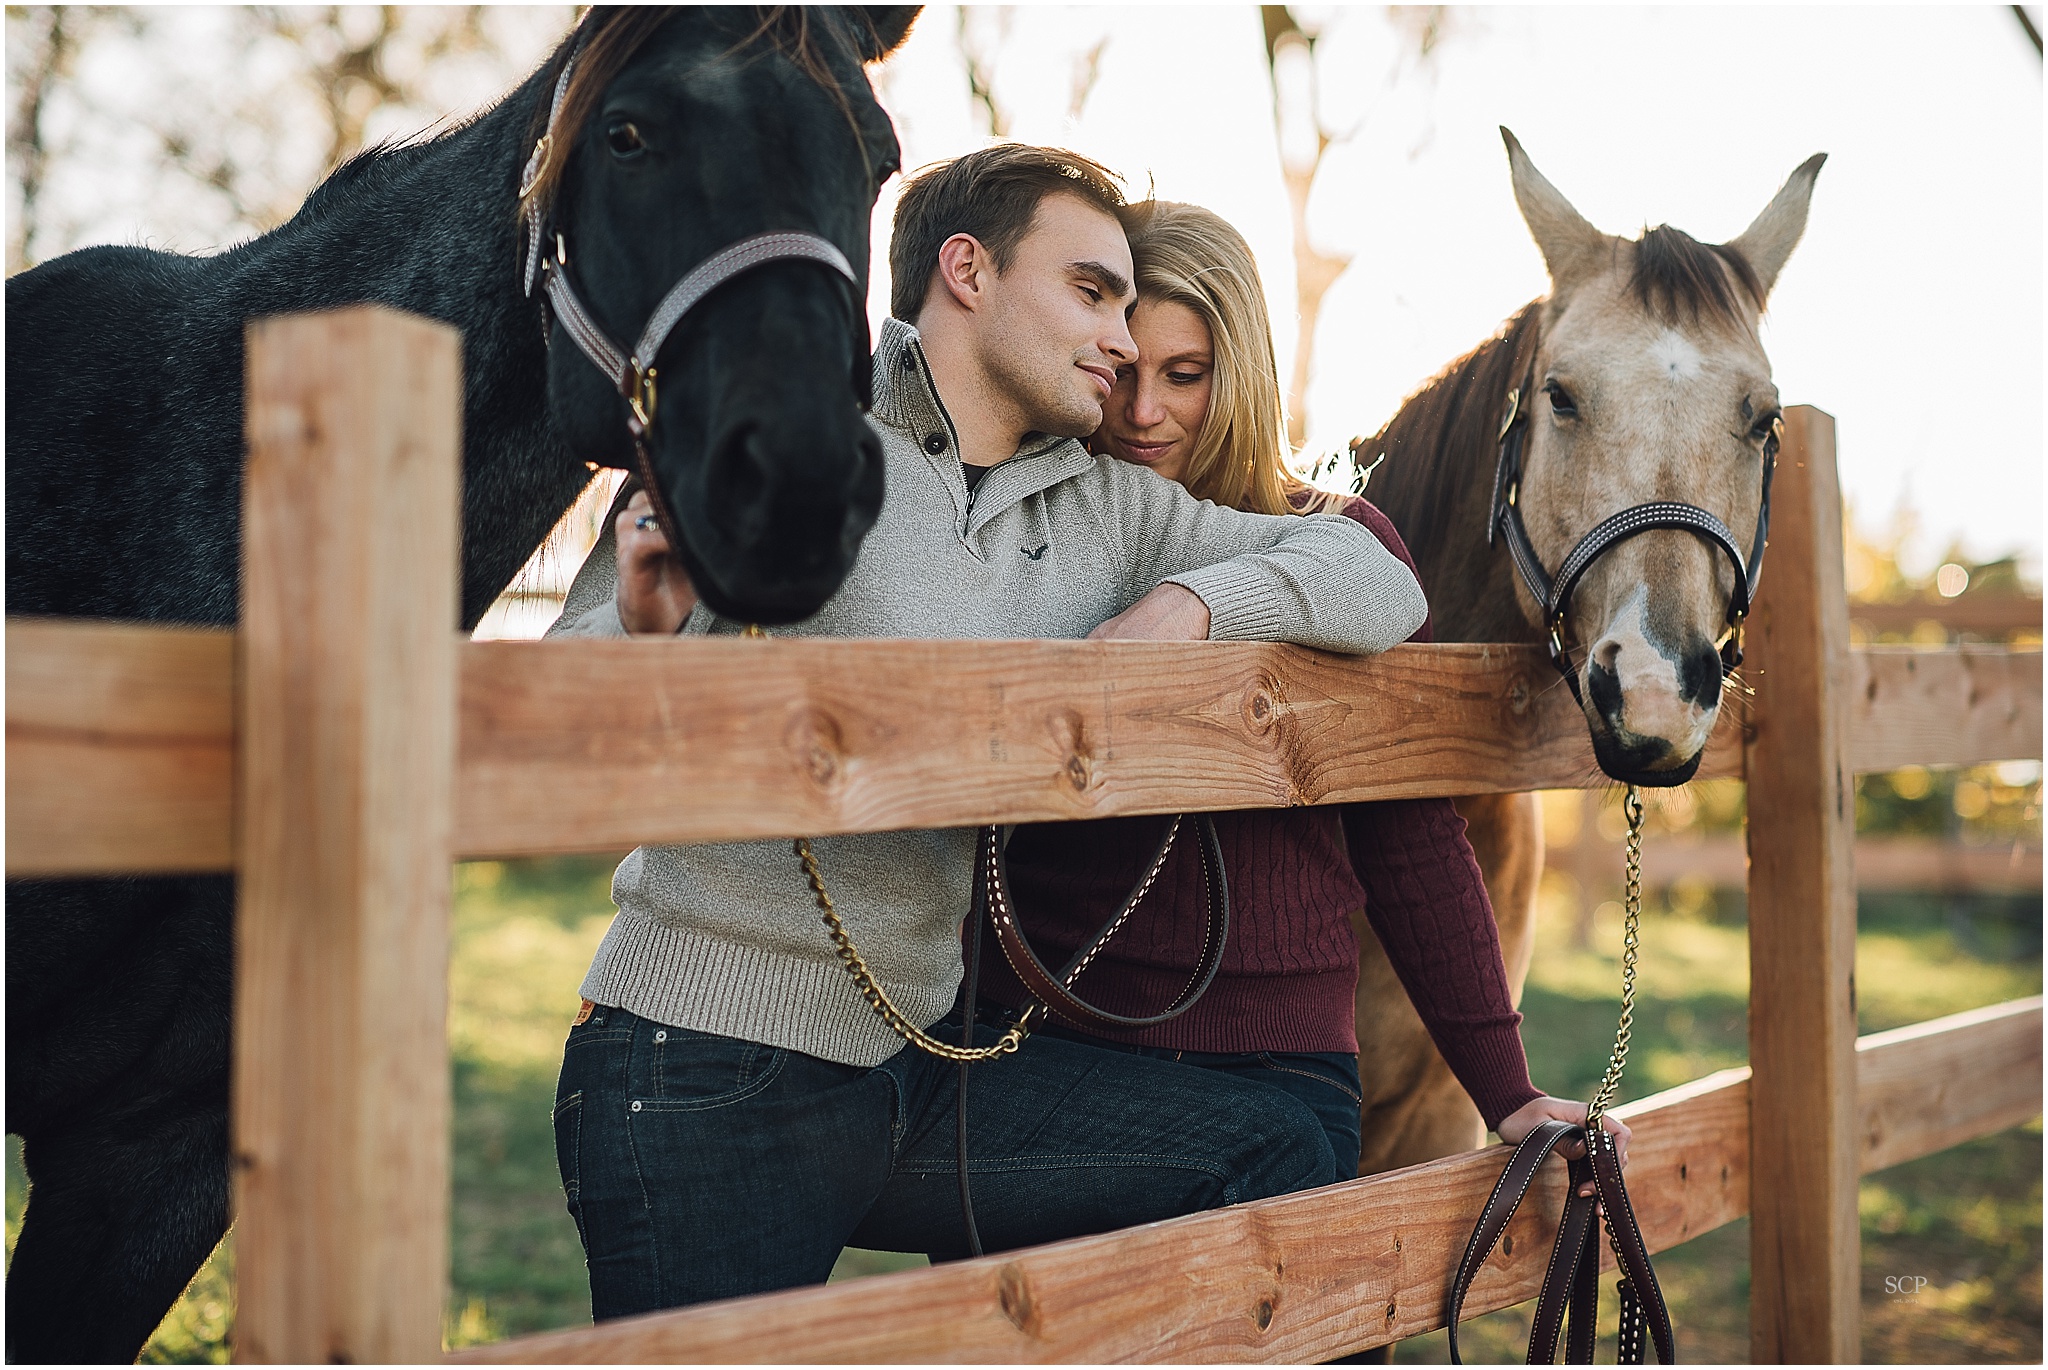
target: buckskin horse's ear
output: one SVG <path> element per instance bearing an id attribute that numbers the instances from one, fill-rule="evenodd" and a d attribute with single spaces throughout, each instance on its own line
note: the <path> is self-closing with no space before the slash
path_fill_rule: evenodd
<path id="1" fill-rule="evenodd" d="M 905 39 L 922 6 L 870 6 L 857 7 L 866 17 L 866 25 L 855 25 L 862 30 L 857 39 L 864 61 L 878 61 L 893 52 Z"/>
<path id="2" fill-rule="evenodd" d="M 1544 258 L 1555 295 L 1566 293 L 1570 287 L 1604 266 L 1611 257 L 1613 240 L 1592 226 L 1536 168 L 1516 138 L 1505 126 L 1500 129 L 1509 156 L 1513 189 L 1520 211 Z"/>
<path id="3" fill-rule="evenodd" d="M 1810 198 L 1819 172 L 1828 154 L 1816 154 L 1797 168 L 1754 222 L 1739 236 L 1724 246 L 1740 254 L 1755 272 L 1766 298 L 1781 270 L 1802 235 L 1807 220 Z"/>

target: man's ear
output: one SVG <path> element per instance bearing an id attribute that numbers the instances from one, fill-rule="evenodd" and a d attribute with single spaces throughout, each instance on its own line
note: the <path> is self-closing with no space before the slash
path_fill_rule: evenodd
<path id="1" fill-rule="evenodd" d="M 969 312 L 979 311 L 987 301 L 987 278 L 994 274 L 993 263 L 986 248 L 970 234 L 958 233 L 947 239 L 940 247 L 934 277 L 934 289 L 944 293 L 953 304 Z"/>
<path id="2" fill-rule="evenodd" d="M 912 25 L 921 11 L 921 6 L 871 6 L 856 6 L 857 43 L 864 61 L 877 61 L 889 55 L 905 41 Z"/>

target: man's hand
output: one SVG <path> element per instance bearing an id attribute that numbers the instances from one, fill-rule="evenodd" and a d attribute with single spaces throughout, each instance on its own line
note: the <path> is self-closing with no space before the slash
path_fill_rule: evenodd
<path id="1" fill-rule="evenodd" d="M 1099 625 L 1086 636 L 1092 640 L 1122 639 L 1127 640 L 1189 641 L 1207 640 L 1210 627 L 1210 612 L 1205 602 L 1195 593 L 1176 583 L 1161 583 L 1128 609 Z"/>
<path id="2" fill-rule="evenodd" d="M 629 634 L 671 636 L 678 631 L 698 600 L 685 569 L 671 553 L 669 544 L 654 515 L 652 503 L 645 489 L 637 492 L 615 520 L 618 612 Z"/>
<path id="3" fill-rule="evenodd" d="M 1543 1096 L 1529 1102 L 1501 1121 L 1496 1131 L 1509 1145 L 1518 1145 L 1543 1122 L 1554 1119 L 1584 1125 L 1589 1105 L 1584 1103 Z M 1602 1117 L 1603 1129 L 1613 1136 L 1617 1157 L 1623 1167 L 1627 1165 L 1630 1128 L 1610 1113 Z M 1583 1145 L 1575 1143 L 1557 1148 L 1559 1153 L 1572 1159 L 1584 1154 Z M 1594 1187 L 1590 1183 L 1579 1190 L 1582 1197 L 1593 1195 Z"/>

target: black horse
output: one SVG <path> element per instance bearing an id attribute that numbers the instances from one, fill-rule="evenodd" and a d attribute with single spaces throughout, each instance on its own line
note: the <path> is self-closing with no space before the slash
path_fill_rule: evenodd
<path id="1" fill-rule="evenodd" d="M 899 153 L 861 68 L 902 42 L 916 8 L 594 10 L 534 76 L 494 109 L 441 137 L 367 152 L 337 169 L 283 228 L 213 258 L 107 246 L 73 252 L 7 282 L 7 612 L 221 625 L 237 619 L 244 323 L 252 317 L 377 301 L 459 327 L 464 347 L 462 622 L 473 625 L 589 479 L 585 461 L 626 465 L 628 405 L 524 284 L 519 191 L 565 63 L 576 61 L 540 187 L 581 298 L 607 334 L 630 341 L 676 279 L 730 242 L 777 229 L 822 235 L 854 265 L 857 286 L 810 261 L 773 261 L 721 285 L 671 334 L 658 359 L 664 400 L 649 439 L 651 467 L 678 525 L 684 558 L 706 600 L 725 613 L 773 623 L 809 615 L 838 587 L 881 503 L 880 450 L 859 412 L 867 381 L 864 298 L 871 206 Z M 6 1283 L 9 1361 L 130 1361 L 227 1227 L 233 880 L 211 877 L 9 883 L 7 895 L 7 1129 L 22 1136 L 32 1198 Z"/>

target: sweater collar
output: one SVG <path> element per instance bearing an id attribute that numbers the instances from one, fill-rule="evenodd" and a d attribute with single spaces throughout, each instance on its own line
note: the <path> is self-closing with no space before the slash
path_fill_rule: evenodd
<path id="1" fill-rule="evenodd" d="M 1029 433 L 1016 454 L 990 469 L 971 500 L 965 484 L 953 426 L 934 385 L 916 328 L 891 317 L 884 321 L 874 355 L 872 418 L 879 424 L 902 432 L 923 452 L 930 467 L 952 488 L 963 531 L 970 534 L 1005 509 L 1060 482 L 1089 470 L 1096 460 L 1077 439 Z M 933 435 L 942 435 L 946 443 L 936 455 L 931 450 Z"/>

